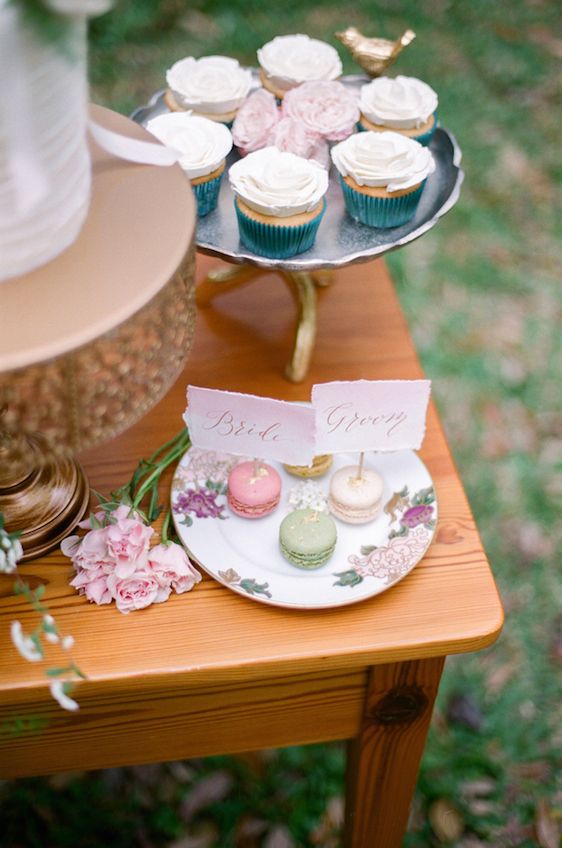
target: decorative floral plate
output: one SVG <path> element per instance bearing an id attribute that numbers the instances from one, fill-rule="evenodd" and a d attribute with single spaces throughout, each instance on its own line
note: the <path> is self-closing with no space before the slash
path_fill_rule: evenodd
<path id="1" fill-rule="evenodd" d="M 303 481 L 287 473 L 280 464 L 273 463 L 281 475 L 283 484 L 280 504 L 273 513 L 263 518 L 252 520 L 242 519 L 231 512 L 226 501 L 227 478 L 232 467 L 243 460 L 239 457 L 191 448 L 183 457 L 176 471 L 172 487 L 172 506 L 176 529 L 191 558 L 215 579 L 242 595 L 275 606 L 306 609 L 335 607 L 350 604 L 381 593 L 405 577 L 423 557 L 433 538 L 437 520 L 437 507 L 432 479 L 418 455 L 412 451 L 366 454 L 365 465 L 379 472 L 384 479 L 383 510 L 375 521 L 362 525 L 352 525 L 336 520 L 338 536 L 334 555 L 323 567 L 312 571 L 302 570 L 285 561 L 279 550 L 278 533 L 281 520 L 294 508 L 289 503 L 289 494 Z M 335 457 L 331 471 L 315 481 L 327 496 L 331 474 L 341 466 L 357 463 L 357 456 L 342 454 Z"/>

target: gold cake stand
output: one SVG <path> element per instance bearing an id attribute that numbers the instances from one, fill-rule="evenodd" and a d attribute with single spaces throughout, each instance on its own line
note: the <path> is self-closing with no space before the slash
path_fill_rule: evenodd
<path id="1" fill-rule="evenodd" d="M 20 531 L 25 560 L 38 556 L 57 546 L 82 517 L 89 504 L 89 486 L 74 453 L 107 441 L 139 419 L 164 395 L 180 371 L 191 348 L 195 322 L 194 263 L 195 208 L 192 193 L 179 166 L 161 167 L 135 164 L 119 160 L 92 144 L 92 197 L 88 217 L 77 241 L 57 258 L 27 275 L 7 280 L 0 285 L 1 332 L 0 337 L 0 509 L 9 532 Z M 152 140 L 148 133 L 130 120 L 101 107 L 93 107 L 96 121 L 110 129 L 137 139 Z"/>

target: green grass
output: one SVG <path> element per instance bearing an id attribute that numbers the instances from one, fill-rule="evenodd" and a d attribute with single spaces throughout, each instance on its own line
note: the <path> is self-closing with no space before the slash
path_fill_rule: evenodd
<path id="1" fill-rule="evenodd" d="M 507 610 L 506 627 L 498 643 L 486 652 L 449 659 L 422 767 L 407 844 L 414 847 L 443 844 L 444 837 L 434 819 L 438 801 L 451 803 L 463 834 L 451 843 L 459 848 L 545 845 L 544 823 L 555 829 L 562 821 L 562 634 L 561 630 L 562 478 L 562 291 L 559 278 L 562 265 L 562 161 L 559 142 L 562 39 L 559 4 L 545 0 L 486 2 L 457 0 L 356 2 L 349 8 L 332 0 L 309 4 L 288 0 L 272 9 L 254 0 L 195 2 L 137 0 L 93 23 L 91 67 L 94 99 L 126 113 L 163 85 L 165 68 L 181 56 L 226 53 L 253 64 L 257 47 L 278 33 L 303 31 L 336 44 L 333 32 L 353 23 L 372 35 L 394 36 L 410 25 L 418 37 L 398 61 L 397 72 L 421 77 L 438 89 L 441 121 L 456 135 L 463 150 L 466 181 L 459 204 L 429 235 L 387 258 L 474 511 Z M 160 846 L 191 836 L 200 846 L 269 845 L 336 846 L 343 781 L 343 752 L 339 746 L 317 746 L 267 753 L 252 765 L 230 758 L 202 761 L 182 767 L 162 766 L 48 780 L 18 781 L 0 787 L 0 818 L 7 823 L 1 845 Z M 477 727 L 451 706 L 461 696 L 471 704 Z M 186 798 L 203 797 L 196 813 L 186 815 Z M 253 842 L 240 836 L 245 829 L 257 832 Z M 345 71 L 357 70 L 348 58 Z"/>

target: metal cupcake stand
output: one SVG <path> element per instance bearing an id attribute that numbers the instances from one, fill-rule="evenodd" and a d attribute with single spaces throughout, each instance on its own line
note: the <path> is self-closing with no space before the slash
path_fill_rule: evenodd
<path id="1" fill-rule="evenodd" d="M 297 326 L 293 353 L 284 373 L 291 382 L 301 382 L 306 376 L 314 347 L 316 328 L 316 287 L 330 284 L 333 271 L 351 264 L 367 262 L 410 243 L 430 230 L 457 202 L 464 176 L 461 166 L 461 151 L 453 135 L 442 127 L 438 127 L 429 146 L 437 165 L 435 172 L 428 177 L 415 217 L 402 226 L 390 229 L 375 229 L 356 222 L 350 218 L 346 211 L 337 173 L 331 168 L 326 210 L 314 246 L 304 253 L 285 260 L 270 259 L 250 251 L 240 242 L 232 192 L 227 178 L 223 180 L 217 209 L 198 221 L 196 243 L 200 252 L 217 257 L 230 263 L 230 267 L 218 267 L 198 288 L 198 303 L 206 305 L 223 292 L 247 283 L 261 275 L 264 271 L 278 273 L 294 294 L 298 309 Z M 166 91 L 154 93 L 147 104 L 136 109 L 130 117 L 144 126 L 151 118 L 169 111 L 164 99 Z M 360 74 L 342 78 L 344 84 L 355 90 L 369 80 Z M 240 157 L 235 148 L 227 161 L 227 168 Z"/>

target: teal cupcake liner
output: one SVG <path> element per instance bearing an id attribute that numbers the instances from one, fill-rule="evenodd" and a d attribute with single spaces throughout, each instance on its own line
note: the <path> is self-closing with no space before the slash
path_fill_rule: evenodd
<path id="1" fill-rule="evenodd" d="M 411 138 L 424 146 L 428 147 L 438 125 L 438 116 L 437 111 L 433 113 L 435 118 L 434 123 L 430 130 L 417 136 L 411 136 Z M 368 129 L 362 125 L 360 121 L 355 125 L 359 132 L 368 131 Z M 394 131 L 399 132 L 399 130 L 393 130 L 388 128 L 389 131 Z"/>
<path id="2" fill-rule="evenodd" d="M 318 229 L 326 208 L 326 202 L 323 198 L 322 209 L 318 215 L 307 223 L 297 226 L 288 226 L 259 222 L 245 215 L 240 209 L 237 202 L 234 203 L 239 226 L 240 240 L 255 253 L 269 258 L 282 259 L 301 253 L 309 249 L 314 243 Z"/>
<path id="3" fill-rule="evenodd" d="M 340 175 L 340 183 L 342 187 L 346 208 L 350 216 L 361 223 L 378 228 L 390 228 L 399 226 L 405 223 L 413 217 L 419 202 L 425 183 L 425 179 L 417 190 L 394 198 L 377 198 L 364 194 L 349 187 Z"/>
<path id="4" fill-rule="evenodd" d="M 195 195 L 197 206 L 198 216 L 203 217 L 215 209 L 217 205 L 219 195 L 222 173 L 219 176 L 211 180 L 197 184 L 192 186 Z"/>

